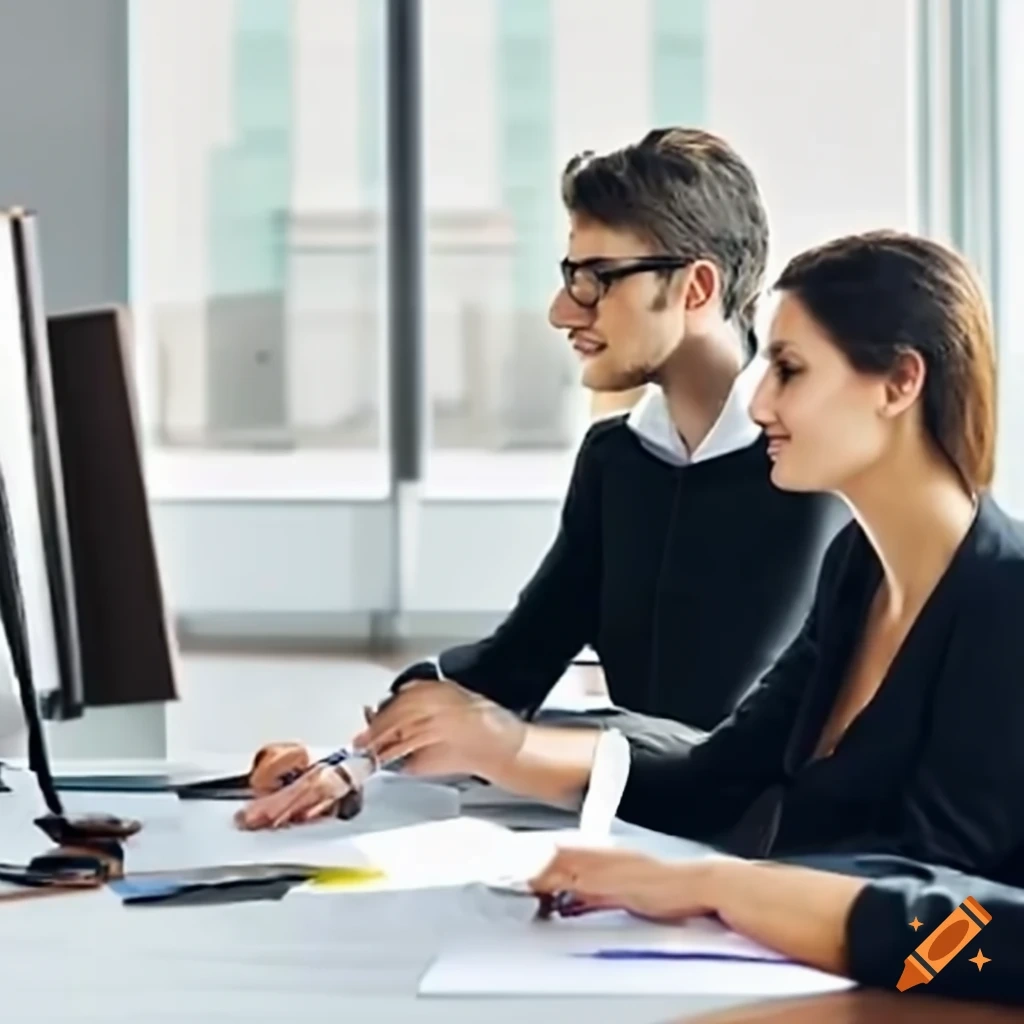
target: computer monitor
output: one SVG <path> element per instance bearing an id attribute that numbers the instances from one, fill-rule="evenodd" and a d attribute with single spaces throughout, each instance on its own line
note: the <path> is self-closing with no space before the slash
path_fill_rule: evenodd
<path id="1" fill-rule="evenodd" d="M 164 599 L 144 479 L 129 318 L 126 310 L 110 307 L 50 317 L 49 322 L 49 358 L 63 476 L 63 489 L 72 558 L 85 706 L 90 707 L 173 701 L 177 696 L 175 673 L 176 652 Z"/>
<path id="2" fill-rule="evenodd" d="M 0 614 L 27 724 L 29 760 L 51 814 L 37 822 L 56 841 L 130 835 L 140 824 L 102 815 L 67 818 L 50 767 L 40 713 L 61 718 L 80 716 L 87 705 L 126 704 L 176 699 L 173 647 L 167 622 L 145 492 L 123 318 L 113 309 L 44 319 L 35 217 L 15 209 L 0 213 L 0 490 Z"/>
<path id="3" fill-rule="evenodd" d="M 3 473 L 24 615 L 26 653 L 37 698 L 47 717 L 66 719 L 81 716 L 85 701 L 70 536 L 66 514 L 66 503 L 39 264 L 35 217 L 18 210 L 0 212 L 0 469 Z"/>

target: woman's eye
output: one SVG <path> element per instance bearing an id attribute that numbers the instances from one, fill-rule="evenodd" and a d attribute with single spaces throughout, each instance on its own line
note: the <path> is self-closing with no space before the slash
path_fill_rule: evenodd
<path id="1" fill-rule="evenodd" d="M 794 377 L 800 372 L 798 368 L 790 364 L 782 362 L 775 363 L 775 372 L 780 383 L 786 383 Z"/>

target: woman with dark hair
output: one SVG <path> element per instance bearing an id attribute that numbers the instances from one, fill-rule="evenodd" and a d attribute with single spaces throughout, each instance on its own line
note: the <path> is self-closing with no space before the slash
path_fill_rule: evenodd
<path id="1" fill-rule="evenodd" d="M 745 857 L 775 858 L 817 851 L 895 854 L 1012 882 L 1024 880 L 1024 743 L 1024 532 L 987 493 L 993 476 L 995 375 L 992 329 L 982 290 L 966 263 L 955 252 L 920 238 L 885 231 L 841 239 L 796 257 L 782 273 L 768 351 L 772 366 L 751 403 L 752 415 L 766 430 L 776 485 L 793 491 L 828 490 L 842 494 L 855 516 L 827 553 L 811 613 L 793 645 L 730 717 L 691 750 L 633 758 L 618 816 L 651 829 L 699 839 Z M 585 891 L 599 873 L 605 897 L 615 891 L 616 853 L 587 859 L 588 872 L 567 874 L 555 863 L 543 885 Z M 587 784 L 577 776 L 531 775 L 524 767 L 519 788 L 555 799 Z M 644 870 L 625 857 L 623 894 Z"/>

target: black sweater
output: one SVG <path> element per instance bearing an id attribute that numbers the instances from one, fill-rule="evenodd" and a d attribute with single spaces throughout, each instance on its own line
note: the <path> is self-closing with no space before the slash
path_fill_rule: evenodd
<path id="1" fill-rule="evenodd" d="M 973 525 L 919 615 L 877 693 L 827 758 L 811 758 L 860 638 L 868 605 L 882 577 L 878 559 L 858 524 L 850 524 L 829 549 L 810 616 L 798 639 L 731 717 L 698 746 L 660 757 L 635 756 L 619 812 L 624 819 L 661 831 L 707 839 L 741 854 L 780 856 L 799 851 L 883 852 L 981 873 L 1002 881 L 1024 879 L 1024 818 L 1019 797 L 1024 788 L 1024 642 L 1024 529 L 985 496 Z"/>
<path id="2" fill-rule="evenodd" d="M 849 518 L 844 505 L 830 496 L 786 493 L 771 485 L 765 440 L 729 454 L 678 468 L 649 453 L 621 416 L 598 422 L 589 431 L 578 454 L 555 541 L 508 616 L 492 635 L 476 643 L 444 650 L 439 659 L 443 675 L 510 708 L 529 714 L 539 706 L 583 646 L 591 645 L 600 659 L 614 705 L 642 714 L 616 713 L 615 724 L 640 748 L 652 751 L 674 746 L 678 721 L 707 730 L 721 721 L 793 638 L 809 606 L 817 573 L 828 542 Z M 418 665 L 398 679 L 419 673 Z"/>

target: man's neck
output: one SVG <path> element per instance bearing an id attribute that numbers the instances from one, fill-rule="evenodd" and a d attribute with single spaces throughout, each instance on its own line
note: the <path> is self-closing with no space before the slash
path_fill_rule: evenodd
<path id="1" fill-rule="evenodd" d="M 670 418 L 689 452 L 695 451 L 708 435 L 719 417 L 737 378 L 746 361 L 742 342 L 735 330 L 727 326 L 717 335 L 687 338 L 664 366 L 657 382 L 665 394 Z"/>

